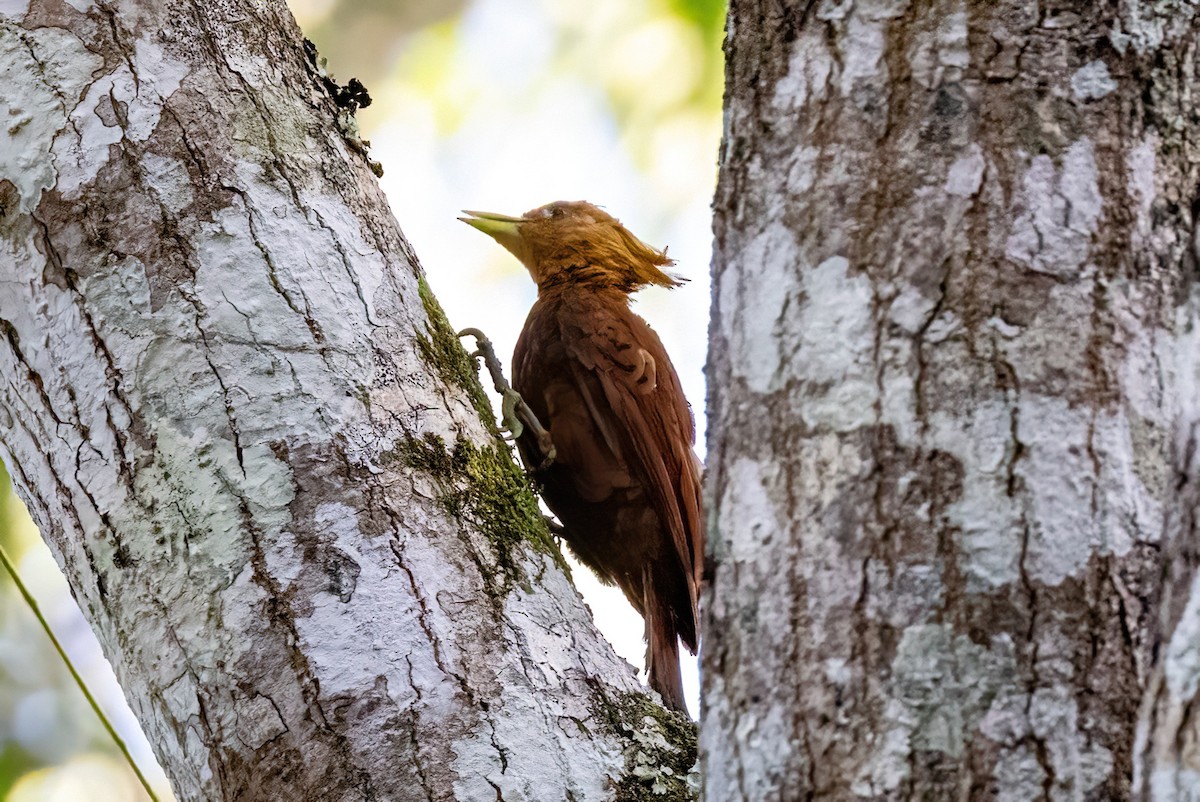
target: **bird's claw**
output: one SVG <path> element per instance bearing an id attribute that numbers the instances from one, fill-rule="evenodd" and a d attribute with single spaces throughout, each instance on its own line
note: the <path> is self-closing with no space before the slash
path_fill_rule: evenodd
<path id="1" fill-rule="evenodd" d="M 550 466 L 556 458 L 556 450 L 550 435 L 521 396 L 509 383 L 503 373 L 502 367 L 491 342 L 478 328 L 466 328 L 458 333 L 459 338 L 470 336 L 476 339 L 477 349 L 469 355 L 471 359 L 482 358 L 492 378 L 495 390 L 502 396 L 500 429 L 502 439 L 508 442 L 516 442 L 524 433 L 527 426 L 533 433 L 543 460 L 536 470 L 541 471 Z"/>
<path id="2" fill-rule="evenodd" d="M 519 405 L 524 403 L 519 393 L 509 386 L 506 390 L 502 391 L 502 403 L 501 430 L 508 433 L 504 439 L 515 441 L 521 436 L 525 428 L 518 414 Z"/>
<path id="3" fill-rule="evenodd" d="M 539 471 L 545 470 L 554 462 L 557 456 L 557 452 L 548 432 L 543 429 L 539 431 L 537 435 L 539 448 L 544 457 L 543 461 L 538 467 Z"/>

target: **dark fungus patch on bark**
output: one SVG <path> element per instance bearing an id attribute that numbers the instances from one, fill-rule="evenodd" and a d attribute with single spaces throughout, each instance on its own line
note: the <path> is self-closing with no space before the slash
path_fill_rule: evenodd
<path id="1" fill-rule="evenodd" d="M 9 238 L 14 232 L 16 221 L 25 216 L 20 213 L 20 194 L 15 184 L 7 179 L 0 179 L 0 237 Z"/>
<path id="2" fill-rule="evenodd" d="M 361 137 L 355 117 L 356 112 L 371 105 L 373 101 L 364 85 L 356 78 L 351 78 L 348 84 L 344 86 L 340 85 L 328 71 L 326 59 L 320 56 L 314 43 L 305 38 L 302 45 L 305 56 L 305 66 L 312 79 L 325 90 L 338 110 L 337 125 L 348 145 L 362 156 L 376 177 L 382 177 L 383 169 L 380 163 L 371 159 L 369 152 L 370 143 Z"/>
<path id="3" fill-rule="evenodd" d="M 624 692 L 612 695 L 598 684 L 593 684 L 590 701 L 593 717 L 610 733 L 627 745 L 624 754 L 626 762 L 624 775 L 613 780 L 614 802 L 686 802 L 697 798 L 696 792 L 689 787 L 688 776 L 697 762 L 697 725 L 684 714 L 667 710 L 644 693 Z"/>

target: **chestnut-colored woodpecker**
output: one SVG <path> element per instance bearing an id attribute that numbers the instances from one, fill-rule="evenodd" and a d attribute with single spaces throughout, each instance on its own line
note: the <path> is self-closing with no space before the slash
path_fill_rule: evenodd
<path id="1" fill-rule="evenodd" d="M 519 406 L 525 425 L 511 425 L 521 454 L 540 486 L 543 499 L 562 524 L 563 538 L 576 557 L 608 584 L 616 584 L 644 619 L 649 682 L 670 708 L 686 712 L 679 667 L 678 639 L 694 654 L 699 646 L 698 593 L 703 561 L 702 467 L 694 452 L 694 419 L 675 371 L 657 334 L 630 307 L 630 294 L 649 284 L 672 287 L 682 282 L 662 269 L 674 263 L 665 254 L 641 241 L 612 216 L 588 202 L 557 202 L 540 207 L 519 217 L 468 211 L 462 220 L 492 237 L 521 261 L 537 284 L 538 295 L 518 340 L 513 359 L 515 393 L 506 398 L 506 414 Z"/>

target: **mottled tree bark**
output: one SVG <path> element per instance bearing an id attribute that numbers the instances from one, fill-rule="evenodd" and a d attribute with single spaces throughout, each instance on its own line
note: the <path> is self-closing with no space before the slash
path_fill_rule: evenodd
<path id="1" fill-rule="evenodd" d="M 470 363 L 421 279 L 421 270 L 390 213 L 345 115 L 340 115 L 282 3 L 0 1 L 0 116 L 8 134 L 0 148 L 0 454 L 69 580 L 182 800 L 386 800 L 609 799 L 661 786 L 682 797 L 691 726 L 662 712 L 597 633 L 564 572 L 526 482 L 499 440 Z"/>
<path id="2" fill-rule="evenodd" d="M 1197 540 L 1198 304 L 1194 250 L 1200 137 L 1194 97 L 1200 24 L 1194 3 L 962 2 L 734 0 L 729 21 L 726 125 L 716 206 L 709 457 L 713 576 L 707 604 L 701 755 L 709 800 L 880 799 L 1063 799 L 1198 798 L 1195 699 L 1200 676 L 1200 594 Z"/>

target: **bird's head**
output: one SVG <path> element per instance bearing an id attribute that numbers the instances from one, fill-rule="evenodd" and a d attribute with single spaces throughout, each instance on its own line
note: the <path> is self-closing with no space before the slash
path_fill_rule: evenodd
<path id="1" fill-rule="evenodd" d="M 566 283 L 593 283 L 616 287 L 630 293 L 648 284 L 670 287 L 678 286 L 683 280 L 660 269 L 674 264 L 664 251 L 660 251 L 639 240 L 615 218 L 593 204 L 581 201 L 573 202 L 557 201 L 530 211 L 519 217 L 483 212 L 465 211 L 461 220 L 492 237 L 522 262 L 540 288 Z"/>

